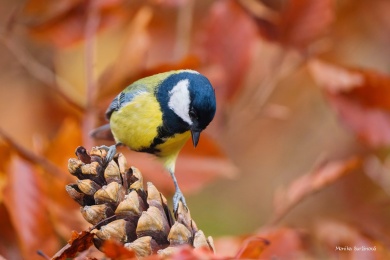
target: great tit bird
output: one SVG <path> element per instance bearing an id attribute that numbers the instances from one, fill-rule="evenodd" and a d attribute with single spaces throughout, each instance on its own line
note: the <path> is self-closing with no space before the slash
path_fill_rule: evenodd
<path id="1" fill-rule="evenodd" d="M 109 124 L 96 129 L 92 135 L 96 135 L 100 130 L 110 128 L 116 143 L 111 147 L 102 146 L 108 150 L 107 161 L 111 161 L 116 152 L 116 146 L 122 144 L 135 151 L 153 154 L 161 159 L 173 179 L 175 190 L 172 203 L 176 212 L 180 199 L 186 207 L 185 199 L 180 189 L 175 176 L 175 163 L 181 149 L 191 136 L 194 147 L 198 144 L 201 132 L 207 127 L 214 117 L 216 109 L 215 91 L 207 78 L 198 72 L 191 70 L 178 70 L 158 74 L 141 79 L 133 83 L 123 90 L 112 102 L 106 112 L 106 117 L 109 121 Z"/>

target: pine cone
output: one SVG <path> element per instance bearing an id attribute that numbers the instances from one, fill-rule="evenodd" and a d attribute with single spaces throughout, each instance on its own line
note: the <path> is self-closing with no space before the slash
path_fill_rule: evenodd
<path id="1" fill-rule="evenodd" d="M 93 225 L 94 239 L 95 246 L 100 249 L 105 240 L 115 240 L 121 242 L 127 248 L 135 251 L 137 257 L 144 257 L 156 253 L 165 256 L 171 254 L 178 245 L 189 245 L 195 248 L 207 248 L 214 251 L 213 241 L 211 237 L 206 238 L 203 232 L 197 228 L 196 224 L 191 218 L 189 210 L 180 203 L 174 219 L 168 208 L 166 199 L 151 182 L 147 182 L 147 190 L 144 190 L 142 173 L 135 167 L 127 168 L 125 157 L 120 153 L 115 156 L 113 160 L 107 163 L 105 162 L 106 150 L 93 147 L 89 154 L 84 147 L 77 147 L 76 152 L 78 159 L 70 159 L 68 163 L 68 169 L 70 173 L 78 178 L 77 183 L 73 183 L 66 186 L 67 193 L 81 206 L 81 212 L 86 221 Z"/>

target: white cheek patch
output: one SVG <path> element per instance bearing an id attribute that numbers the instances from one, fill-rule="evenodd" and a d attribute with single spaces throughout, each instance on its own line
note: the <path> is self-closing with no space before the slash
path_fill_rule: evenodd
<path id="1" fill-rule="evenodd" d="M 172 89 L 169 93 L 170 98 L 168 104 L 169 107 L 173 112 L 190 125 L 192 125 L 192 121 L 189 115 L 190 103 L 189 85 L 189 81 L 188 79 L 184 79 L 184 80 L 179 81 Z"/>

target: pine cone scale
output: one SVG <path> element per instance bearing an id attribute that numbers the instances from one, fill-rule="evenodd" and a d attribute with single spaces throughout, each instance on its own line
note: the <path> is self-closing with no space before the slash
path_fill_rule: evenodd
<path id="1" fill-rule="evenodd" d="M 88 154 L 86 148 L 80 147 L 76 149 L 77 159 L 73 158 L 68 160 L 68 169 L 70 173 L 78 178 L 77 183 L 73 183 L 66 186 L 67 193 L 81 206 L 80 211 L 85 220 L 94 225 L 94 244 L 99 249 L 106 240 L 115 240 L 123 244 L 127 249 L 135 251 L 137 257 L 144 257 L 157 253 L 161 255 L 166 255 L 176 250 L 177 246 L 189 245 L 195 248 L 206 247 L 213 251 L 212 238 L 206 238 L 203 233 L 197 227 L 190 215 L 189 210 L 180 203 L 174 219 L 168 207 L 166 199 L 151 182 L 146 184 L 148 189 L 144 190 L 142 173 L 135 167 L 127 168 L 126 158 L 121 154 L 117 154 L 112 161 L 104 164 L 107 153 L 104 149 L 93 148 Z"/>

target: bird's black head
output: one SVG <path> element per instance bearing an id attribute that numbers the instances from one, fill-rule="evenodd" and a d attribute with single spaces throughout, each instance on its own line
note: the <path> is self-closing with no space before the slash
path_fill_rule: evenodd
<path id="1" fill-rule="evenodd" d="M 156 96 L 161 106 L 163 114 L 163 130 L 168 135 L 173 135 L 177 133 L 182 133 L 190 130 L 192 134 L 193 143 L 196 147 L 201 132 L 207 127 L 214 117 L 216 110 L 216 105 L 215 92 L 208 79 L 204 76 L 195 71 L 187 70 L 183 70 L 181 71 L 176 71 L 161 82 L 161 84 L 157 89 Z"/>

